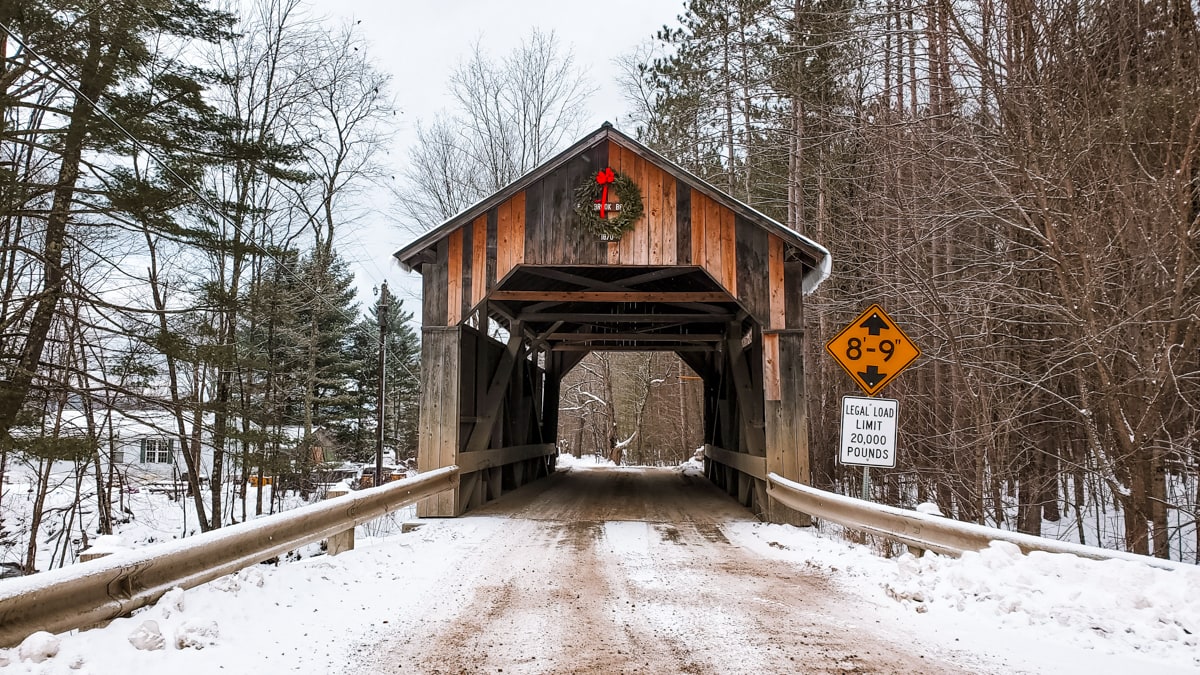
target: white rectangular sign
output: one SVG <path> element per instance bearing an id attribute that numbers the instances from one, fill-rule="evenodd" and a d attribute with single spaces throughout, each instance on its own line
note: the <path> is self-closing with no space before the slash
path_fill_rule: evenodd
<path id="1" fill-rule="evenodd" d="M 858 465 L 894 468 L 896 464 L 896 435 L 898 411 L 898 400 L 891 399 L 844 396 L 842 402 L 840 460 L 843 465 Z"/>

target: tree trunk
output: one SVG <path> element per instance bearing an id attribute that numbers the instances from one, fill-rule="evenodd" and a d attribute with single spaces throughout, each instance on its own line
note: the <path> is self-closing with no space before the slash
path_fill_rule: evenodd
<path id="1" fill-rule="evenodd" d="M 1018 510 L 1017 526 L 1018 532 L 1037 536 L 1041 536 L 1041 523 L 1043 514 L 1042 503 L 1044 492 L 1042 484 L 1042 470 L 1039 451 L 1035 448 L 1028 448 L 1024 451 L 1017 484 Z"/>
<path id="2" fill-rule="evenodd" d="M 37 472 L 37 484 L 32 512 L 30 517 L 29 534 L 26 551 L 26 556 L 23 571 L 26 575 L 36 573 L 36 557 L 38 546 L 38 535 L 44 512 L 44 508 L 53 461 L 39 459 Z"/>
<path id="3" fill-rule="evenodd" d="M 1168 525 L 1168 499 L 1166 487 L 1166 470 L 1163 460 L 1161 449 L 1155 446 L 1147 463 L 1150 473 L 1150 492 L 1148 496 L 1148 509 L 1151 516 L 1153 539 L 1153 555 L 1163 559 L 1170 559 L 1170 541 Z"/>

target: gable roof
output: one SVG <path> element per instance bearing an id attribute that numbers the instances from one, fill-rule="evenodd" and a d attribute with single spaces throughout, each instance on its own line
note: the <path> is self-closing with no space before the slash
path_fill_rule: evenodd
<path id="1" fill-rule="evenodd" d="M 405 271 L 418 270 L 426 260 L 424 256 L 429 249 L 456 230 L 530 186 L 570 161 L 583 152 L 605 141 L 613 141 L 640 156 L 689 186 L 774 235 L 803 253 L 808 271 L 804 273 L 803 292 L 810 293 L 829 276 L 831 268 L 831 254 L 821 245 L 719 189 L 605 122 L 600 128 L 493 194 L 472 205 L 393 254 Z"/>

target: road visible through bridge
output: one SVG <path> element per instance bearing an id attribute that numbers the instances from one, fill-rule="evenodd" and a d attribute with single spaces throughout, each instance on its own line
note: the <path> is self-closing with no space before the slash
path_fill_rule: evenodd
<path id="1" fill-rule="evenodd" d="M 469 558 L 445 562 L 444 595 L 428 611 L 428 616 L 380 638 L 365 654 L 357 672 L 416 673 L 946 673 L 966 671 L 927 653 L 900 635 L 886 633 L 872 620 L 873 609 L 840 592 L 824 572 L 778 564 L 730 541 L 725 532 L 731 523 L 753 520 L 750 514 L 701 477 L 670 469 L 571 468 L 504 497 L 459 519 L 504 518 L 505 527 L 491 529 Z"/>

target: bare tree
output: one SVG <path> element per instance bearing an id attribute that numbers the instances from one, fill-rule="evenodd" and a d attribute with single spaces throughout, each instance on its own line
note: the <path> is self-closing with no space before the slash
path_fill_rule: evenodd
<path id="1" fill-rule="evenodd" d="M 395 190 L 402 216 L 417 230 L 427 229 L 510 183 L 547 159 L 578 134 L 586 115 L 586 100 L 593 90 L 569 49 L 563 50 L 553 32 L 546 33 L 535 29 L 510 54 L 497 61 L 484 50 L 482 39 L 477 40 L 469 57 L 458 65 L 451 77 L 449 90 L 457 105 L 446 120 L 418 125 L 418 138 Z"/>

